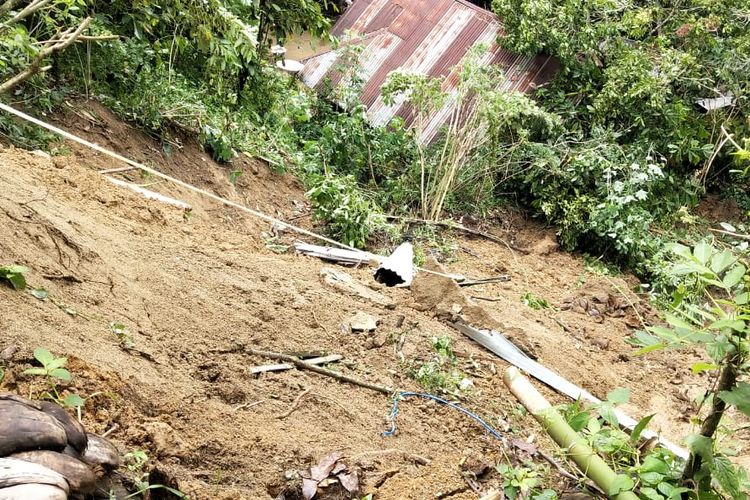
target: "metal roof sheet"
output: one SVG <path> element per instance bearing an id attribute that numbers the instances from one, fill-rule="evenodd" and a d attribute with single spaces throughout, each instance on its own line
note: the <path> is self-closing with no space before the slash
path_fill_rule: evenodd
<path id="1" fill-rule="evenodd" d="M 390 106 L 385 105 L 380 94 L 381 88 L 392 71 L 419 73 L 443 79 L 442 89 L 449 93 L 455 88 L 458 78 L 455 68 L 473 45 L 483 43 L 491 47 L 481 62 L 500 65 L 504 69 L 506 77 L 500 88 L 508 91 L 515 90 L 527 92 L 546 82 L 557 67 L 555 61 L 547 56 L 526 57 L 513 54 L 501 48 L 496 42 L 503 33 L 502 23 L 494 14 L 464 0 L 355 0 L 339 19 L 332 30 L 333 34 L 340 37 L 348 33 L 361 37 L 364 49 L 359 59 L 365 84 L 362 91 L 361 100 L 368 109 L 368 117 L 373 125 L 386 125 L 394 116 L 401 116 L 409 125 L 413 119 L 412 107 L 402 98 Z M 335 86 L 341 78 L 335 64 L 340 52 L 336 50 L 309 57 L 301 74 L 303 81 L 310 86 L 317 87 L 328 77 Z M 429 118 L 422 135 L 424 140 L 431 141 L 450 114 L 453 105 L 448 103 Z"/>

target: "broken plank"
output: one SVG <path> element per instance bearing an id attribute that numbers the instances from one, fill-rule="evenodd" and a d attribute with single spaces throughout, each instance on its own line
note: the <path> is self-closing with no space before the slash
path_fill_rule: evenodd
<path id="1" fill-rule="evenodd" d="M 287 363 L 282 364 L 266 365 L 252 367 L 248 370 L 250 374 L 256 374 L 273 371 L 281 371 L 295 368 L 295 366 Z M 305 360 L 306 363 L 317 365 L 325 364 L 341 360 L 344 356 L 335 354 L 327 356 L 309 359 Z"/>

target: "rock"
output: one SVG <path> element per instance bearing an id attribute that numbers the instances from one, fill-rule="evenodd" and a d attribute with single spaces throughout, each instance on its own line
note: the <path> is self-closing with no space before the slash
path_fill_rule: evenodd
<path id="1" fill-rule="evenodd" d="M 61 474 L 69 484 L 71 493 L 81 493 L 86 494 L 94 492 L 96 485 L 96 476 L 90 467 L 81 461 L 71 456 L 56 452 L 47 450 L 33 450 L 12 455 L 12 458 L 16 458 L 41 465 Z"/>
<path id="2" fill-rule="evenodd" d="M 557 250 L 559 246 L 556 240 L 556 237 L 552 234 L 546 234 L 543 238 L 533 245 L 532 250 L 535 254 L 542 255 L 548 255 L 553 252 Z"/>
<path id="3" fill-rule="evenodd" d="M 68 497 L 66 491 L 54 485 L 29 483 L 6 488 L 0 489 L 0 500 L 24 500 L 28 499 L 39 500 L 67 500 Z"/>
<path id="4" fill-rule="evenodd" d="M 5 457 L 7 458 L 0 458 L 0 488 L 0 492 L 18 485 L 38 484 L 54 486 L 64 491 L 66 497 L 69 491 L 69 485 L 65 478 L 60 474 L 44 466 L 34 463 L 18 459 Z M 20 498 L 39 498 L 35 496 L 26 497 L 9 496 L 5 498 L 12 498 L 17 500 Z M 2 493 L 0 493 L 0 498 L 2 498 Z"/>
<path id="5" fill-rule="evenodd" d="M 120 463 L 120 455 L 117 449 L 106 439 L 94 434 L 87 433 L 87 446 L 81 457 L 82 461 L 86 463 L 99 465 L 113 469 L 119 467 Z"/>
<path id="6" fill-rule="evenodd" d="M 37 149 L 38 150 L 33 150 L 31 153 L 36 156 L 47 159 L 51 159 L 52 158 L 51 155 L 41 150 Z"/>
<path id="7" fill-rule="evenodd" d="M 57 451 L 63 450 L 67 443 L 67 437 L 65 429 L 55 418 L 35 408 L 20 402 L 4 399 L 0 401 L 0 437 L 0 456 L 6 456 L 18 452 L 33 449 L 51 449 Z"/>
<path id="8" fill-rule="evenodd" d="M 81 423 L 75 419 L 59 405 L 53 402 L 47 401 L 43 401 L 39 403 L 42 411 L 47 414 L 55 418 L 62 426 L 65 430 L 68 444 L 80 453 L 85 450 L 87 443 L 87 438 L 85 430 Z"/>
<path id="9" fill-rule="evenodd" d="M 187 455 L 187 450 L 184 442 L 170 425 L 164 422 L 157 421 L 143 423 L 143 426 L 157 450 L 159 455 L 165 457 L 176 457 L 180 458 Z"/>
<path id="10" fill-rule="evenodd" d="M 373 331 L 376 329 L 379 319 L 375 316 L 366 313 L 359 311 L 348 321 L 351 331 L 355 332 L 359 331 L 366 332 Z"/>

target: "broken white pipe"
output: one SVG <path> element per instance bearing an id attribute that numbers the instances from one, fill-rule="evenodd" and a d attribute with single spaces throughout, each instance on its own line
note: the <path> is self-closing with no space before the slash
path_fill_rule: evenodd
<path id="1" fill-rule="evenodd" d="M 462 323 L 451 323 L 452 326 L 501 358 L 524 371 L 534 378 L 546 384 L 557 391 L 575 400 L 583 399 L 595 404 L 601 403 L 600 399 L 551 370 L 530 358 L 501 334 L 492 330 L 480 330 Z M 681 458 L 687 459 L 689 455 L 685 449 L 660 436 L 651 430 L 645 429 L 642 433 L 643 438 L 656 438 L 659 444 Z M 620 425 L 632 431 L 639 422 L 615 408 L 614 412 Z"/>
<path id="2" fill-rule="evenodd" d="M 141 195 L 147 199 L 159 201 L 185 210 L 191 210 L 192 208 L 189 204 L 183 201 L 175 199 L 147 189 L 143 188 L 140 186 L 107 176 L 103 176 L 109 181 L 115 185 L 129 189 Z"/>
<path id="3" fill-rule="evenodd" d="M 396 248 L 390 256 L 383 259 L 379 266 L 374 273 L 376 281 L 390 286 L 409 287 L 413 280 L 415 274 L 415 270 L 413 262 L 414 258 L 413 245 L 409 242 L 404 242 Z"/>

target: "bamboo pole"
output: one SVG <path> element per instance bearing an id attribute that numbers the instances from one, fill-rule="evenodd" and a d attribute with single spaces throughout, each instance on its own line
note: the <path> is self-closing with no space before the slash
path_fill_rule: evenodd
<path id="1" fill-rule="evenodd" d="M 569 426 L 559 413 L 552 408 L 550 404 L 520 372 L 516 367 L 509 367 L 504 374 L 504 382 L 516 397 L 539 422 L 554 441 L 565 450 L 570 457 L 579 467 L 583 473 L 605 492 L 610 492 L 619 475 L 615 473 L 599 455 L 587 445 L 584 439 Z M 617 500 L 638 500 L 638 496 L 631 491 L 624 491 L 612 496 Z"/>

